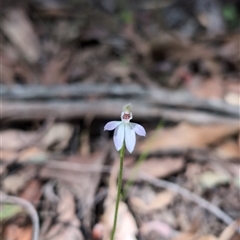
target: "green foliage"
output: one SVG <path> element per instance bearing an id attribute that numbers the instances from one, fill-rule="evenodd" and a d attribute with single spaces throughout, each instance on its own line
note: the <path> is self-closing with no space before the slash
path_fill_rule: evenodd
<path id="1" fill-rule="evenodd" d="M 223 10 L 223 14 L 224 18 L 228 21 L 233 21 L 237 19 L 237 13 L 236 8 L 232 5 L 226 5 Z"/>
<path id="2" fill-rule="evenodd" d="M 120 19 L 126 24 L 132 24 L 133 22 L 133 15 L 131 11 L 130 11 L 124 10 L 126 11 L 122 11 L 120 14 Z"/>
<path id="3" fill-rule="evenodd" d="M 22 207 L 17 205 L 7 204 L 3 204 L 2 206 L 1 204 L 0 215 L 0 222 L 5 221 L 15 216 L 21 212 L 22 212 Z"/>
<path id="4" fill-rule="evenodd" d="M 230 4 L 227 4 L 223 9 L 223 16 L 226 21 L 229 25 L 231 27 L 237 27 L 239 24 L 239 18 L 238 13 L 234 5 Z"/>

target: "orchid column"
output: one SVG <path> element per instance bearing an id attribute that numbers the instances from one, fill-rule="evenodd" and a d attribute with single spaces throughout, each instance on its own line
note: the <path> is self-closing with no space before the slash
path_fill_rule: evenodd
<path id="1" fill-rule="evenodd" d="M 146 132 L 144 128 L 140 125 L 139 124 L 130 122 L 130 120 L 133 118 L 131 110 L 132 106 L 130 103 L 126 105 L 123 108 L 121 115 L 121 121 L 113 121 L 109 122 L 105 125 L 104 130 L 108 130 L 109 131 L 114 130 L 114 134 L 113 138 L 115 146 L 118 152 L 119 150 L 120 152 L 120 169 L 118 179 L 118 190 L 116 204 L 113 227 L 111 235 L 111 240 L 114 240 L 114 237 L 116 229 L 118 210 L 118 208 L 120 200 L 122 184 L 123 161 L 124 157 L 125 149 L 125 145 L 127 149 L 131 154 L 133 152 L 136 142 L 136 134 L 140 135 L 141 136 L 146 136 Z"/>

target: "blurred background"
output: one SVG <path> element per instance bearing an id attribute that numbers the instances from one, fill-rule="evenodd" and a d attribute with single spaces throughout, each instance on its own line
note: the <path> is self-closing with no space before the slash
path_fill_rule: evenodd
<path id="1" fill-rule="evenodd" d="M 102 131 L 107 121 L 120 120 L 121 108 L 130 101 L 133 106 L 133 121 L 142 124 L 147 132 L 146 138 L 138 138 L 133 154 L 126 153 L 125 160 L 122 199 L 120 204 L 116 240 L 239 240 L 240 236 L 236 231 L 240 216 L 239 192 L 240 184 L 240 137 L 239 130 L 240 96 L 239 74 L 240 68 L 240 0 L 140 0 L 136 1 L 124 0 L 9 0 L 1 2 L 0 49 L 0 66 L 1 110 L 0 153 L 1 195 L 6 194 L 24 199 L 33 204 L 40 219 L 40 240 L 109 240 L 113 222 L 119 157 L 112 140 L 113 133 Z M 24 208 L 17 204 L 8 204 L 1 199 L 0 234 L 2 240 L 30 240 L 34 230 L 31 217 Z"/>

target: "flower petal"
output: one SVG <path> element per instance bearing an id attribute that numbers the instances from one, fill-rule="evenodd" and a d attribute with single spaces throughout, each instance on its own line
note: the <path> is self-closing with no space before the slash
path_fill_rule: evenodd
<path id="1" fill-rule="evenodd" d="M 115 129 L 115 128 L 121 124 L 121 121 L 111 121 L 107 123 L 104 127 L 104 132 L 106 130 L 110 131 Z"/>
<path id="2" fill-rule="evenodd" d="M 118 152 L 121 148 L 122 148 L 124 139 L 124 124 L 120 124 L 114 131 L 114 135 L 113 138 L 115 146 Z"/>
<path id="3" fill-rule="evenodd" d="M 134 123 L 129 123 L 131 128 L 133 129 L 135 133 L 141 136 L 146 136 L 146 132 L 144 128 L 140 124 Z"/>
<path id="4" fill-rule="evenodd" d="M 130 153 L 132 153 L 134 149 L 136 142 L 136 135 L 134 131 L 129 125 L 130 124 L 125 124 L 125 143 L 127 148 Z"/>

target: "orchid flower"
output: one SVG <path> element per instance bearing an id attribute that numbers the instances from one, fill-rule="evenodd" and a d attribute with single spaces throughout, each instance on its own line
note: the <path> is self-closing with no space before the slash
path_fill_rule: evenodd
<path id="1" fill-rule="evenodd" d="M 104 126 L 104 130 L 108 130 L 109 131 L 114 130 L 114 134 L 113 138 L 115 146 L 118 152 L 121 149 L 125 141 L 126 148 L 127 148 L 130 153 L 132 153 L 134 149 L 136 142 L 136 134 L 140 135 L 141 136 L 146 136 L 146 132 L 144 128 L 139 124 L 130 122 L 130 121 L 133 117 L 131 110 L 132 106 L 130 103 L 126 105 L 123 108 L 121 115 L 121 121 L 111 121 L 109 122 Z"/>

